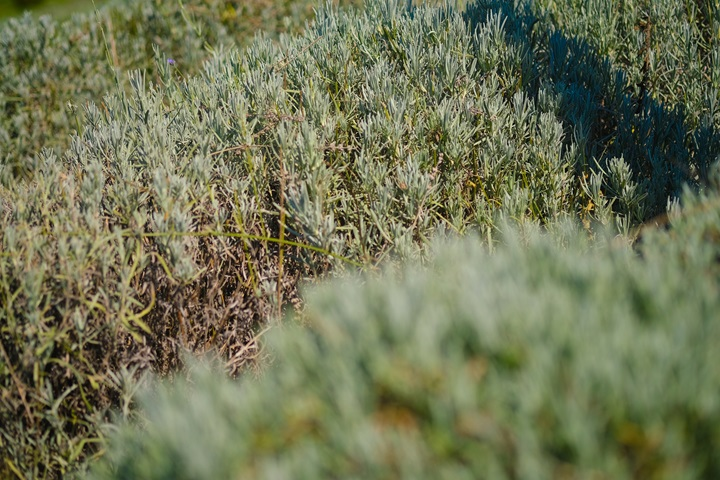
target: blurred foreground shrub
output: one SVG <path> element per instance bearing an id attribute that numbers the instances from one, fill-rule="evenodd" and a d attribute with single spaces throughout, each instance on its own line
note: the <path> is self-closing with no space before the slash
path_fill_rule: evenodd
<path id="1" fill-rule="evenodd" d="M 688 199 L 686 211 L 676 217 L 670 232 L 648 232 L 638 253 L 617 244 L 588 243 L 585 236 L 560 224 L 542 236 L 534 227 L 512 232 L 492 256 L 476 239 L 439 244 L 427 268 L 412 267 L 381 278 L 367 277 L 315 289 L 309 294 L 303 327 L 287 325 L 270 333 L 275 362 L 261 377 L 236 383 L 201 369 L 190 373 L 191 380 L 154 388 L 142 397 L 139 422 L 122 425 L 111 438 L 109 454 L 90 479 L 214 479 L 218 478 L 369 479 L 545 479 L 570 478 L 655 479 L 715 479 L 720 475 L 720 461 L 714 448 L 720 438 L 720 323 L 719 310 L 720 196 Z"/>

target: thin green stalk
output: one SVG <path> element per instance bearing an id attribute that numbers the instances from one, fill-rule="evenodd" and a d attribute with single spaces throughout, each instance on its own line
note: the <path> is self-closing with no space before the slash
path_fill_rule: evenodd
<path id="1" fill-rule="evenodd" d="M 284 201 L 285 177 L 282 150 L 278 158 L 280 174 L 279 212 L 280 216 L 279 221 L 279 235 L 278 264 L 277 293 L 278 320 L 280 318 L 282 311 L 282 285 L 284 252 L 285 230 L 285 216 Z"/>
<path id="2" fill-rule="evenodd" d="M 194 237 L 222 237 L 239 238 L 258 241 L 276 243 L 285 246 L 290 246 L 302 248 L 320 253 L 332 257 L 350 265 L 360 268 L 364 268 L 364 265 L 354 260 L 332 252 L 326 249 L 312 245 L 296 242 L 289 240 L 245 233 L 231 232 L 221 232 L 212 230 L 208 230 L 197 232 L 179 232 L 175 231 L 165 232 L 152 232 L 140 233 L 128 230 L 122 232 L 122 236 L 129 237 L 138 236 L 144 238 L 185 236 Z"/>

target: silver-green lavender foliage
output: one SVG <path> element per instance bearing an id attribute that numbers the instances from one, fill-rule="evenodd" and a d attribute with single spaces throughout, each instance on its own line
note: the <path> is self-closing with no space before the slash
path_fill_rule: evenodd
<path id="1" fill-rule="evenodd" d="M 597 0 L 582 2 L 572 0 L 520 2 L 497 2 L 489 0 L 476 3 L 478 9 L 502 10 L 508 17 L 510 36 L 523 50 L 532 52 L 531 64 L 538 70 L 540 87 L 551 88 L 559 100 L 558 114 L 581 153 L 581 163 L 605 178 L 603 191 L 614 200 L 613 208 L 623 216 L 617 219 L 621 228 L 664 212 L 667 199 L 677 198 L 685 184 L 706 185 L 710 166 L 720 154 L 717 107 L 719 96 L 716 78 L 720 63 L 719 10 L 715 2 L 631 1 Z M 617 190 L 618 172 L 631 182 L 628 189 Z M 530 82 L 529 92 L 538 90 Z"/>
<path id="2" fill-rule="evenodd" d="M 181 345 L 197 352 L 216 347 L 234 373 L 255 353 L 254 332 L 296 297 L 297 279 L 342 270 L 348 261 L 368 265 L 389 257 L 420 257 L 436 231 L 476 231 L 493 243 L 499 223 L 510 219 L 550 225 L 567 215 L 579 214 L 586 225 L 615 222 L 625 230 L 674 204 L 684 182 L 702 187 L 716 152 L 713 128 L 702 130 L 652 94 L 640 95 L 611 53 L 569 34 L 525 5 L 475 3 L 463 11 L 410 7 L 400 2 L 375 0 L 360 12 L 320 11 L 316 23 L 298 37 L 259 38 L 244 52 L 219 50 L 198 76 L 183 76 L 183 60 L 170 49 L 153 50 L 157 70 L 128 76 L 129 89 L 116 89 L 99 103 L 80 105 L 80 126 L 65 152 L 37 152 L 28 178 L 16 175 L 20 139 L 36 133 L 13 99 L 5 99 L 21 129 L 4 137 L 10 157 L 1 166 L 0 320 L 2 327 L 0 422 L 0 474 L 39 477 L 66 474 L 103 439 L 98 427 L 108 408 L 127 404 L 134 390 L 131 372 L 154 371 L 166 374 L 178 369 Z M 176 10 L 173 25 L 187 34 L 199 24 Z M 130 54 L 149 60 L 148 41 L 129 40 Z M 113 59 L 112 41 L 107 36 L 100 53 Z M 41 45 L 52 37 L 40 31 L 27 33 Z M 277 248 L 278 237 L 301 244 Z M 677 91 L 682 85 L 669 84 L 657 91 Z M 29 71 L 43 77 L 36 63 Z M 674 55 L 670 47 L 655 55 Z M 13 35 L 24 33 L 17 23 Z"/>
<path id="3" fill-rule="evenodd" d="M 286 325 L 269 334 L 275 361 L 260 379 L 248 378 L 236 383 L 200 368 L 189 375 L 193 381 L 155 387 L 143 395 L 137 423 L 124 424 L 111 436 L 108 455 L 88 479 L 213 479 L 217 478 L 370 479 L 551 479 L 562 478 L 665 479 L 712 479 L 720 475 L 720 462 L 714 449 L 720 436 L 720 350 L 719 283 L 720 195 L 687 196 L 685 209 L 674 211 L 671 231 L 646 232 L 638 252 L 614 241 L 590 243 L 574 226 L 556 224 L 549 234 L 532 227 L 511 231 L 492 256 L 477 238 L 437 243 L 426 268 L 410 267 L 391 275 L 362 277 L 309 291 L 303 326 Z"/>
<path id="4" fill-rule="evenodd" d="M 710 164 L 718 160 L 720 117 L 717 106 L 720 99 L 720 5 L 716 2 L 687 2 L 635 0 L 627 2 L 605 1 L 578 2 L 570 0 L 555 3 L 542 1 L 533 2 L 533 11 L 549 13 L 545 18 L 566 36 L 577 36 L 625 73 L 625 91 L 631 93 L 634 99 L 633 105 L 637 113 L 631 119 L 626 107 L 614 106 L 608 101 L 598 106 L 597 110 L 609 109 L 619 125 L 616 142 L 608 149 L 606 157 L 623 155 L 639 184 L 651 203 L 661 203 L 664 193 L 677 190 L 678 185 L 685 182 L 697 185 L 707 185 Z"/>
<path id="5" fill-rule="evenodd" d="M 180 78 L 196 74 L 211 48 L 246 42 L 256 30 L 296 30 L 312 12 L 312 2 L 244 2 L 187 0 L 183 2 L 128 1 L 59 23 L 47 17 L 37 20 L 28 16 L 0 24 L 0 162 L 0 320 L 2 347 L 0 354 L 0 477 L 57 478 L 72 470 L 80 459 L 94 452 L 100 439 L 97 426 L 109 406 L 127 405 L 133 391 L 133 375 L 148 368 L 167 373 L 175 368 L 179 345 L 200 350 L 219 341 L 228 357 L 238 354 L 251 338 L 253 325 L 264 322 L 273 308 L 264 292 L 277 292 L 267 261 L 267 244 L 242 247 L 242 242 L 197 240 L 201 247 L 184 260 L 177 241 L 148 244 L 121 231 L 131 218 L 142 218 L 143 212 L 133 210 L 142 203 L 174 209 L 172 195 L 189 195 L 153 168 L 134 184 L 132 174 L 115 182 L 99 162 L 79 169 L 78 157 L 64 152 L 75 141 L 72 152 L 82 149 L 87 137 L 73 140 L 68 133 L 97 127 L 103 113 L 109 114 L 102 97 L 110 90 L 116 102 L 123 91 L 141 91 L 157 77 L 156 60 L 165 73 Z M 133 126 L 131 111 L 112 112 L 119 122 L 102 133 L 133 148 L 139 147 L 122 135 L 146 134 Z M 208 270 L 187 289 L 188 265 L 201 263 Z M 207 169 L 193 158 L 193 173 L 206 179 Z M 225 215 L 217 201 L 209 203 L 213 218 Z M 248 217 L 243 232 L 263 234 Z M 149 74 L 126 76 L 126 69 L 148 68 Z M 238 369 L 246 358 L 237 355 L 229 368 Z M 189 225 L 172 218 L 172 228 L 189 229 Z M 215 185 L 192 183 L 206 194 Z M 157 145 L 137 154 L 156 155 Z M 112 167 L 113 159 L 104 152 L 102 158 Z M 168 254 L 174 268 L 171 272 L 164 259 Z M 119 206 L 106 210 L 108 198 Z M 156 187 L 161 199 L 147 193 Z M 168 221 L 159 214 L 158 224 Z"/>
<path id="6" fill-rule="evenodd" d="M 310 0 L 283 1 L 265 0 L 240 1 L 236 0 L 117 0 L 96 13 L 78 14 L 65 21 L 57 21 L 48 16 L 37 19 L 29 15 L 0 23 L 0 166 L 4 167 L 0 179 L 8 183 L 17 175 L 31 173 L 38 162 L 37 156 L 43 148 L 54 148 L 59 155 L 68 147 L 70 134 L 84 129 L 83 106 L 89 102 L 101 104 L 105 93 L 127 87 L 126 77 L 128 70 L 141 69 L 154 72 L 155 47 L 174 60 L 178 74 L 189 76 L 195 75 L 209 55 L 209 48 L 246 45 L 259 30 L 275 35 L 281 31 L 298 31 L 311 16 L 314 3 Z"/>

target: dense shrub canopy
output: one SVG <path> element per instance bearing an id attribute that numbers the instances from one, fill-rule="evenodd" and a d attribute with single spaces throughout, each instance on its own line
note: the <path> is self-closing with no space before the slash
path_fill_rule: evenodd
<path id="1" fill-rule="evenodd" d="M 65 21 L 59 22 L 47 16 L 37 19 L 29 15 L 0 23 L 0 180 L 6 182 L 17 175 L 32 172 L 38 160 L 37 156 L 43 148 L 54 148 L 60 155 L 69 144 L 70 134 L 84 129 L 83 108 L 89 101 L 101 105 L 104 94 L 127 87 L 126 73 L 135 69 L 149 70 L 155 79 L 155 48 L 172 58 L 183 75 L 193 76 L 201 69 L 203 61 L 209 57 L 208 48 L 215 48 L 246 45 L 259 30 L 274 36 L 283 31 L 299 31 L 312 14 L 313 2 L 309 0 L 286 2 L 267 0 L 241 1 L 207 0 L 164 1 L 160 0 L 115 0 L 111 5 L 92 14 L 76 15 Z M 342 0 L 341 4 L 353 3 Z"/>
<path id="2" fill-rule="evenodd" d="M 295 478 L 520 479 L 591 478 L 638 479 L 717 478 L 720 466 L 714 447 L 720 436 L 720 368 L 718 308 L 720 196 L 702 201 L 693 198 L 672 232 L 648 232 L 640 249 L 641 257 L 622 244 L 590 244 L 579 231 L 558 225 L 544 237 L 527 227 L 508 236 L 492 256 L 476 238 L 453 244 L 439 243 L 426 269 L 411 268 L 383 278 L 362 278 L 316 289 L 308 297 L 305 325 L 277 329 L 270 335 L 275 361 L 259 381 L 252 378 L 237 384 L 210 373 L 192 372 L 192 383 L 183 382 L 144 395 L 140 426 L 126 426 L 112 439 L 109 457 L 91 478 L 131 479 Z"/>
<path id="3" fill-rule="evenodd" d="M 0 106 L 7 112 L 0 122 L 0 379 L 3 394 L 0 400 L 0 476 L 52 477 L 71 470 L 105 441 L 98 427 L 113 406 L 128 414 L 141 372 L 171 375 L 180 367 L 180 351 L 216 351 L 232 375 L 244 370 L 258 354 L 257 334 L 286 307 L 299 306 L 298 282 L 393 260 L 425 257 L 428 240 L 441 233 L 473 231 L 493 246 L 499 226 L 508 221 L 551 228 L 566 217 L 578 217 L 590 237 L 602 223 L 633 239 L 641 222 L 662 223 L 668 205 L 675 209 L 682 189 L 708 190 L 711 166 L 719 151 L 716 114 L 717 89 L 704 86 L 717 56 L 716 10 L 672 7 L 669 0 L 652 5 L 611 2 L 475 2 L 462 9 L 415 7 L 408 2 L 373 0 L 360 10 L 319 9 L 316 21 L 299 35 L 271 39 L 261 34 L 244 50 L 212 48 L 212 58 L 200 67 L 205 42 L 231 44 L 247 24 L 238 23 L 240 4 L 137 2 L 100 12 L 99 23 L 83 15 L 61 25 L 49 20 L 16 19 L 0 27 Z M 306 11 L 308 3 L 257 4 L 274 12 Z M 687 33 L 679 37 L 642 26 L 666 21 Z M 687 70 L 688 78 L 671 76 L 669 67 Z M 147 68 L 124 77 L 116 73 L 135 66 Z M 598 18 L 597 29 L 587 16 L 586 6 Z"/>

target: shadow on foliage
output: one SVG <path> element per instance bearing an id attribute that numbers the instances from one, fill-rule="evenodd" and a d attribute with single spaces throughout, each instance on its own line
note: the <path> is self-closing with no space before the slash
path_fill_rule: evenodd
<path id="1" fill-rule="evenodd" d="M 13 4 L 18 8 L 21 9 L 26 9 L 34 7 L 43 3 L 44 3 L 44 0 L 13 0 Z"/>
<path id="2" fill-rule="evenodd" d="M 643 75 L 635 85 L 624 70 L 613 64 L 612 59 L 598 54 L 595 48 L 582 38 L 568 36 L 553 28 L 552 20 L 535 15 L 527 3 L 514 7 L 506 2 L 490 0 L 477 2 L 469 6 L 463 15 L 471 32 L 492 14 L 500 14 L 505 20 L 504 27 L 507 39 L 522 49 L 525 56 L 523 64 L 528 74 L 522 77 L 522 89 L 536 100 L 541 89 L 549 90 L 560 99 L 561 109 L 558 113 L 565 125 L 567 146 L 572 142 L 581 148 L 579 172 L 598 171 L 608 172 L 612 160 L 623 158 L 645 198 L 641 222 L 665 213 L 669 202 L 679 197 L 685 185 L 697 188 L 707 185 L 710 166 L 720 156 L 720 135 L 712 121 L 704 121 L 698 126 L 691 125 L 684 104 L 665 105 L 654 99 L 650 77 L 650 54 L 651 18 L 637 18 L 636 29 L 643 31 L 645 42 L 634 58 Z M 607 184 L 607 178 L 604 187 L 611 190 L 616 187 Z M 622 192 L 610 192 L 615 196 Z"/>

